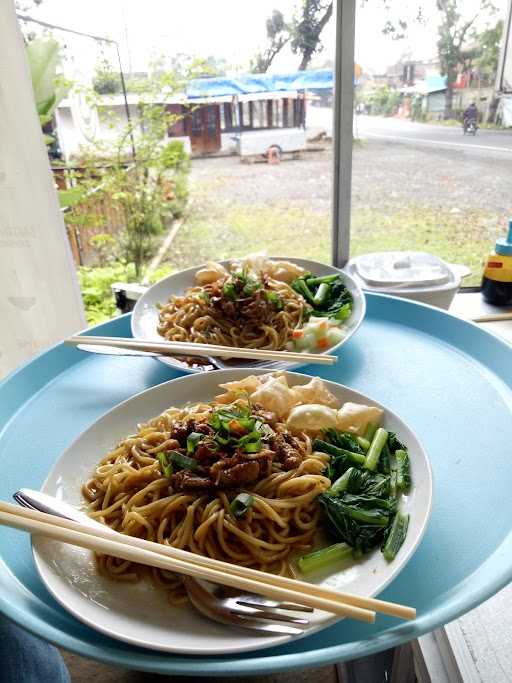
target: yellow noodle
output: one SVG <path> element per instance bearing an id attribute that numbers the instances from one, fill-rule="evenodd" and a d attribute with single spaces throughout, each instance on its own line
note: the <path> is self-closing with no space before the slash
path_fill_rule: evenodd
<path id="1" fill-rule="evenodd" d="M 268 305 L 266 319 L 262 322 L 238 319 L 236 315 L 230 317 L 210 305 L 209 299 L 212 288 L 218 284 L 190 287 L 183 296 L 173 296 L 160 308 L 159 315 L 158 333 L 169 341 L 188 341 L 240 347 L 276 350 L 283 350 L 292 337 L 293 330 L 302 327 L 307 306 L 303 298 L 299 295 L 287 283 L 265 277 L 265 290 L 277 294 L 283 305 L 282 311 Z"/>
<path id="2" fill-rule="evenodd" d="M 157 455 L 164 449 L 179 445 L 171 436 L 174 423 L 193 416 L 194 420 L 207 421 L 213 406 L 206 404 L 197 404 L 180 410 L 172 408 L 145 424 L 139 425 L 137 434 L 131 435 L 104 457 L 82 489 L 91 516 L 124 533 L 241 565 L 282 574 L 293 575 L 292 561 L 297 554 L 311 548 L 318 524 L 319 511 L 316 502 L 316 497 L 330 486 L 330 480 L 323 475 L 328 455 L 312 452 L 310 439 L 304 435 L 299 438 L 303 459 L 296 469 L 284 471 L 279 461 L 274 460 L 269 476 L 242 488 L 253 495 L 254 503 L 242 518 L 235 518 L 230 511 L 230 502 L 236 493 L 215 489 L 201 492 L 173 491 L 170 479 L 162 475 Z M 115 580 L 136 581 L 146 575 L 167 590 L 171 604 L 181 604 L 187 599 L 180 577 L 157 569 L 148 570 L 129 562 L 101 555 L 97 557 L 99 570 Z M 284 425 L 278 424 L 276 429 L 284 432 Z"/>

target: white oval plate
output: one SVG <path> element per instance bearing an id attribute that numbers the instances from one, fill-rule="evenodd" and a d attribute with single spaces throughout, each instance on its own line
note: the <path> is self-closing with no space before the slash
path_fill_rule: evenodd
<path id="1" fill-rule="evenodd" d="M 291 636 L 270 636 L 251 631 L 223 626 L 207 619 L 190 607 L 173 607 L 168 603 L 164 592 L 145 580 L 135 584 L 122 584 L 98 575 L 91 551 L 39 537 L 33 537 L 33 552 L 36 566 L 42 580 L 55 599 L 74 616 L 93 628 L 109 636 L 141 647 L 171 652 L 200 655 L 233 654 L 275 646 L 291 640 Z M 252 372 L 238 369 L 184 377 L 151 388 L 125 401 L 107 413 L 81 434 L 59 459 L 41 489 L 78 507 L 82 504 L 81 486 L 107 451 L 123 438 L 134 432 L 135 425 L 161 413 L 171 405 L 178 406 L 191 402 L 211 400 L 218 391 L 219 383 L 242 378 Z M 375 401 L 344 386 L 324 380 L 326 385 L 342 402 L 351 401 L 382 407 L 385 411 L 384 426 L 393 431 L 407 444 L 410 454 L 412 485 L 409 495 L 402 500 L 402 509 L 410 513 L 410 522 L 407 537 L 395 560 L 389 564 L 378 549 L 350 567 L 323 577 L 316 577 L 316 581 L 332 588 L 367 596 L 377 595 L 397 576 L 415 551 L 424 533 L 431 509 L 432 479 L 428 459 L 416 436 L 399 417 Z M 303 634 L 308 635 L 334 623 L 337 619 L 316 610 L 311 616 L 311 624 Z M 287 373 L 290 385 L 306 383 L 311 377 L 295 373 Z M 265 370 L 256 370 L 251 374 L 260 374 Z"/>
<path id="2" fill-rule="evenodd" d="M 171 275 L 161 280 L 148 289 L 137 302 L 132 313 L 131 326 L 133 337 L 142 340 L 163 340 L 157 331 L 158 319 L 158 313 L 157 304 L 165 303 L 171 295 L 182 294 L 190 287 L 195 285 L 194 275 L 199 269 L 205 267 L 203 264 Z M 320 276 L 332 274 L 342 274 L 347 289 L 351 292 L 353 299 L 353 307 L 351 317 L 339 328 L 345 332 L 345 337 L 336 345 L 321 353 L 333 353 L 345 343 L 356 331 L 364 319 L 366 305 L 364 293 L 355 279 L 348 274 L 332 266 L 323 264 L 313 261 L 291 257 L 275 257 L 271 258 L 277 260 L 287 260 L 300 266 Z M 219 368 L 226 368 L 239 367 L 248 368 L 265 366 L 274 369 L 289 369 L 293 367 L 300 367 L 301 363 L 290 363 L 278 362 L 269 364 L 268 362 L 239 360 L 235 362 L 223 361 L 219 358 L 214 361 Z M 194 373 L 203 372 L 209 366 L 202 366 L 192 367 L 176 358 L 168 357 L 159 357 L 162 362 L 185 372 Z M 219 262 L 225 266 L 231 264 L 235 259 L 230 259 Z"/>

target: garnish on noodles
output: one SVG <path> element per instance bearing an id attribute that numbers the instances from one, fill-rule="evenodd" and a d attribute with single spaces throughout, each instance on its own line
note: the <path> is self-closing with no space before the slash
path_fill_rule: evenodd
<path id="1" fill-rule="evenodd" d="M 231 264 L 229 270 L 220 264 L 211 261 L 196 273 L 196 285 L 190 288 L 181 296 L 175 295 L 160 307 L 158 333 L 169 341 L 188 341 L 240 347 L 276 350 L 324 350 L 338 343 L 344 335 L 339 326 L 351 315 L 352 298 L 340 275 L 316 277 L 291 262 L 272 260 L 256 255 Z"/>
<path id="2" fill-rule="evenodd" d="M 284 375 L 269 373 L 219 385 L 223 392 L 210 402 L 171 408 L 137 428 L 137 432 L 121 441 L 97 466 L 91 478 L 81 487 L 89 515 L 119 532 L 184 549 L 214 558 L 275 573 L 294 575 L 296 566 L 305 573 L 384 544 L 386 559 L 394 557 L 404 539 L 408 521 L 396 511 L 400 491 L 410 484 L 407 450 L 394 435 L 376 427 L 382 418 L 381 409 L 347 402 L 340 408 L 338 400 L 317 377 L 303 385 L 290 387 Z M 187 600 L 180 576 L 158 569 L 149 569 L 108 555 L 98 555 L 99 571 L 119 581 L 137 581 L 148 572 L 157 584 L 167 589 L 173 605 Z M 326 526 L 337 546 L 307 554 L 317 541 L 317 532 Z"/>

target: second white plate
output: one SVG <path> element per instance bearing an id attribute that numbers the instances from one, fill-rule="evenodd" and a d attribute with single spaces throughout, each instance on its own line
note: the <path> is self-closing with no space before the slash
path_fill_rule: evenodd
<path id="1" fill-rule="evenodd" d="M 157 305 L 167 302 L 170 296 L 182 294 L 190 287 L 195 285 L 195 274 L 204 264 L 172 274 L 161 280 L 148 289 L 137 302 L 132 314 L 131 327 L 134 338 L 145 340 L 162 340 L 157 331 L 158 321 L 158 310 Z M 353 307 L 351 317 L 345 322 L 341 328 L 345 333 L 345 337 L 336 345 L 328 349 L 323 353 L 333 353 L 344 344 L 357 330 L 364 318 L 366 307 L 364 293 L 354 278 L 337 268 L 314 261 L 299 258 L 275 256 L 271 259 L 290 261 L 317 275 L 342 274 L 347 289 L 351 292 L 353 299 Z M 257 361 L 238 361 L 234 363 L 224 362 L 220 359 L 215 359 L 215 363 L 221 368 L 243 367 L 248 368 L 264 365 L 276 369 L 289 369 L 301 365 L 281 362 L 272 363 Z M 207 366 L 192 367 L 179 359 L 170 357 L 160 357 L 162 362 L 185 372 L 192 373 L 202 372 Z M 237 259 L 230 259 L 219 262 L 225 267 Z"/>

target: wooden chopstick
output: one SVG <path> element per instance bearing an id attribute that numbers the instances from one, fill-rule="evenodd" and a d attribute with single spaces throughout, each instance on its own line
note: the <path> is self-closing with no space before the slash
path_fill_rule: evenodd
<path id="1" fill-rule="evenodd" d="M 331 365 L 338 361 L 335 355 L 282 351 L 276 351 L 261 349 L 252 349 L 188 342 L 173 342 L 140 340 L 115 337 L 89 336 L 73 336 L 66 339 L 64 343 L 70 345 L 88 345 L 105 346 L 172 355 L 189 355 L 215 357 L 259 359 L 277 361 L 306 362 Z"/>
<path id="2" fill-rule="evenodd" d="M 512 311 L 507 313 L 503 313 L 499 314 L 497 313 L 493 314 L 483 315 L 472 318 L 472 321 L 476 323 L 492 322 L 497 321 L 503 321 L 512 320 Z"/>
<path id="3" fill-rule="evenodd" d="M 273 586 L 291 590 L 334 601 L 339 604 L 350 605 L 366 610 L 375 611 L 405 619 L 415 619 L 417 610 L 407 606 L 371 598 L 364 597 L 332 590 L 286 577 L 266 573 L 261 571 L 224 562 L 179 549 L 134 537 L 125 536 L 107 527 L 93 527 L 96 536 L 104 538 L 121 537 L 129 542 L 134 547 L 145 549 L 168 558 L 174 558 L 203 567 L 217 569 L 224 574 L 229 574 L 250 579 Z M 27 509 L 9 505 L 0 501 L 0 511 L 5 510 L 10 511 L 13 507 L 25 518 L 39 520 L 42 513 Z M 58 517 L 47 515 L 44 519 L 50 517 L 56 526 L 75 529 L 85 532 L 89 527 Z"/>
<path id="4" fill-rule="evenodd" d="M 34 514 L 26 515 L 27 511 L 10 504 L 2 502 L 0 506 L 0 524 L 24 530 L 34 534 L 40 534 L 58 541 L 86 548 L 98 552 L 118 557 L 125 560 L 191 576 L 234 588 L 259 594 L 272 599 L 300 604 L 329 612 L 338 616 L 352 618 L 370 623 L 375 622 L 375 612 L 339 602 L 333 599 L 327 599 L 257 581 L 178 559 L 163 556 L 156 552 L 138 547 L 131 542 L 134 538 L 119 534 L 117 541 L 112 537 L 105 538 L 96 533 L 96 529 L 65 520 L 66 524 L 55 524 L 53 515 L 35 511 L 28 511 Z"/>

